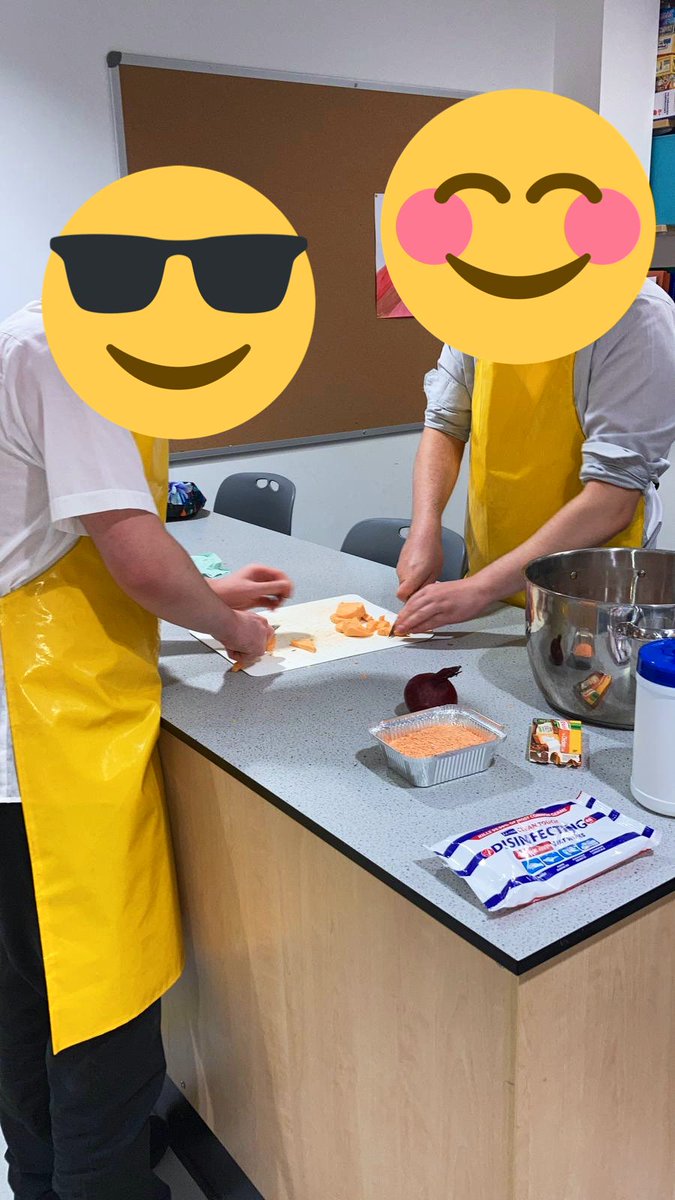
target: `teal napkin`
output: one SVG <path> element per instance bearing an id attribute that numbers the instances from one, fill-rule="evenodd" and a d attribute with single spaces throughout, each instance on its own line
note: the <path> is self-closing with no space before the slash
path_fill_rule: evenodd
<path id="1" fill-rule="evenodd" d="M 232 572 L 229 567 L 228 569 L 214 552 L 192 556 L 192 560 L 201 574 L 205 577 L 214 579 L 223 577 L 228 575 Z"/>

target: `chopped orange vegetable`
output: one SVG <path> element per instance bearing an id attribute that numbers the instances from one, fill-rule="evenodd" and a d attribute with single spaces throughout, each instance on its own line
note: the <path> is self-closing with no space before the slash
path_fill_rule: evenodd
<path id="1" fill-rule="evenodd" d="M 235 662 L 233 666 L 232 667 L 232 672 L 238 672 L 242 670 L 243 668 L 242 664 L 239 662 Z"/>
<path id="2" fill-rule="evenodd" d="M 341 602 L 330 619 L 336 624 L 345 620 L 366 618 L 367 615 L 364 604 L 355 602 Z"/>
<path id="3" fill-rule="evenodd" d="M 289 643 L 292 646 L 315 654 L 317 649 L 314 637 L 310 635 L 306 635 L 293 640 Z"/>
<path id="4" fill-rule="evenodd" d="M 350 637 L 362 637 L 360 638 L 372 637 L 376 630 L 378 624 L 371 616 L 364 619 L 354 619 L 342 621 L 338 626 L 339 631 L 345 636 Z"/>
<path id="5" fill-rule="evenodd" d="M 350 602 L 341 602 L 330 619 L 336 626 L 339 632 L 344 636 L 366 638 L 371 637 L 376 633 L 386 637 L 390 634 L 391 626 L 383 615 L 376 619 L 369 614 L 362 603 Z"/>

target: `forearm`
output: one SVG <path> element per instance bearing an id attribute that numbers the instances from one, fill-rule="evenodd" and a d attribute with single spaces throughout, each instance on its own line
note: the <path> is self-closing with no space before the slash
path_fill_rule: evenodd
<path id="1" fill-rule="evenodd" d="M 627 527 L 633 519 L 641 493 L 598 482 L 587 483 L 582 493 L 566 505 L 530 538 L 508 554 L 486 567 L 474 577 L 487 605 L 518 592 L 524 587 L 524 571 L 528 564 L 538 557 L 562 551 L 604 545 Z"/>
<path id="2" fill-rule="evenodd" d="M 156 573 L 136 581 L 128 579 L 125 589 L 140 605 L 160 618 L 182 627 L 217 636 L 226 643 L 234 623 L 234 615 L 226 603 L 209 586 L 187 554 L 164 529 L 160 529 L 161 535 L 153 545 L 153 556 Z"/>
<path id="3" fill-rule="evenodd" d="M 439 531 L 442 515 L 457 482 L 464 451 L 464 443 L 458 439 L 435 429 L 426 428 L 423 432 L 415 462 L 413 481 L 413 527 L 416 533 L 426 530 Z"/>
<path id="4" fill-rule="evenodd" d="M 122 590 L 144 608 L 160 618 L 183 627 L 210 634 L 225 640 L 236 619 L 232 611 L 207 584 L 188 555 L 167 532 L 157 516 L 147 513 L 130 511 L 125 513 L 102 513 L 83 518 L 83 524 L 96 544 L 109 571 Z"/>

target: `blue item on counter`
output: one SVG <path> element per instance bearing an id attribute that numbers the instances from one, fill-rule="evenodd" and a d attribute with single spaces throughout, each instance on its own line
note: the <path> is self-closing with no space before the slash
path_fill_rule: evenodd
<path id="1" fill-rule="evenodd" d="M 665 639 L 647 643 L 641 647 L 638 657 L 637 674 L 650 682 L 671 688 L 675 688 L 675 639 Z"/>
<path id="2" fill-rule="evenodd" d="M 197 568 L 204 577 L 214 579 L 223 577 L 230 574 L 231 570 L 225 566 L 218 556 L 214 553 L 205 553 L 191 556 L 194 563 Z"/>
<path id="3" fill-rule="evenodd" d="M 181 482 L 169 481 L 166 521 L 174 521 L 192 518 L 206 505 L 206 498 L 194 482 Z"/>

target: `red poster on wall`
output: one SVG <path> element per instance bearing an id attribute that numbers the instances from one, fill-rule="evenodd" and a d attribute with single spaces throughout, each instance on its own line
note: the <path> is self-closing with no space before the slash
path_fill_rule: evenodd
<path id="1" fill-rule="evenodd" d="M 399 296 L 392 282 L 384 260 L 381 238 L 381 215 L 383 194 L 376 194 L 374 198 L 375 236 L 376 294 L 376 314 L 378 318 L 412 318 L 411 314 Z"/>

